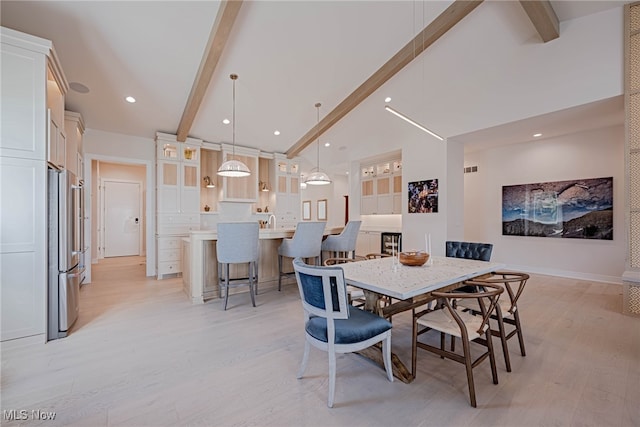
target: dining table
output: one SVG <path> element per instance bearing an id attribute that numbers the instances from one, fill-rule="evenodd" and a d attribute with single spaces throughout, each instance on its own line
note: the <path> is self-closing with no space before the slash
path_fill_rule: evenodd
<path id="1" fill-rule="evenodd" d="M 435 299 L 431 294 L 434 291 L 446 292 L 463 286 L 466 280 L 482 278 L 495 271 L 504 269 L 506 264 L 460 258 L 432 256 L 423 266 L 411 266 L 400 264 L 397 257 L 388 257 L 341 264 L 346 284 L 360 288 L 364 290 L 366 300 L 364 309 L 374 312 L 383 317 L 391 319 L 392 316 L 427 304 Z M 393 375 L 405 383 L 413 382 L 414 378 L 411 372 L 397 355 L 392 350 Z M 358 353 L 379 363 L 383 364 L 381 349 L 375 345 Z M 380 304 L 385 298 L 388 303 Z"/>

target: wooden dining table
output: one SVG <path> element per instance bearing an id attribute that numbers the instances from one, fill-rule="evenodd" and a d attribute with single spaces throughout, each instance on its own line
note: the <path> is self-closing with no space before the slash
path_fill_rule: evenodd
<path id="1" fill-rule="evenodd" d="M 396 259 L 389 257 L 341 264 L 346 284 L 365 290 L 365 309 L 376 313 L 386 318 L 410 310 L 428 303 L 434 299 L 430 293 L 434 291 L 448 291 L 462 286 L 465 280 L 483 277 L 494 271 L 504 269 L 506 264 L 466 259 L 436 256 L 422 266 L 406 266 L 398 263 Z M 392 351 L 393 372 L 396 377 L 406 383 L 412 382 L 414 377 L 397 355 Z M 360 354 L 382 364 L 382 355 L 379 347 L 373 346 L 360 352 Z M 384 296 L 391 298 L 391 304 L 379 304 Z"/>

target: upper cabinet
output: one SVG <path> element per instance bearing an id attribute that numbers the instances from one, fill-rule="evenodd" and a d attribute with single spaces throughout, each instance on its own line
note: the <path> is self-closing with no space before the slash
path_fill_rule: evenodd
<path id="1" fill-rule="evenodd" d="M 287 159 L 284 154 L 276 153 L 274 156 L 274 170 L 273 174 L 275 185 L 275 207 L 274 211 L 276 215 L 278 228 L 294 228 L 300 219 L 301 204 L 300 199 L 300 180 L 299 163 L 293 159 Z"/>
<path id="2" fill-rule="evenodd" d="M 49 160 L 57 167 L 64 166 L 66 160 L 63 154 L 65 141 L 64 122 L 64 97 L 68 89 L 68 83 L 63 73 L 51 42 L 40 38 L 2 27 L 1 60 L 2 64 L 1 83 L 2 99 L 12 101 L 3 103 L 0 127 L 1 131 L 0 146 L 0 156 L 40 160 Z"/>
<path id="3" fill-rule="evenodd" d="M 402 188 L 402 163 L 400 159 L 395 158 L 387 160 L 381 161 L 374 164 L 362 164 L 360 177 L 361 191 L 361 215 L 382 214 L 401 214 Z"/>
<path id="4" fill-rule="evenodd" d="M 65 112 L 66 152 L 66 159 L 65 163 L 66 169 L 72 172 L 82 180 L 83 174 L 83 136 L 85 128 L 82 116 L 78 113 L 67 111 Z"/>
<path id="5" fill-rule="evenodd" d="M 175 136 L 157 133 L 156 139 L 157 177 L 157 213 L 162 214 L 174 214 L 178 213 L 185 214 L 199 213 L 200 207 L 200 149 L 201 141 L 189 138 L 184 143 L 175 141 Z"/>

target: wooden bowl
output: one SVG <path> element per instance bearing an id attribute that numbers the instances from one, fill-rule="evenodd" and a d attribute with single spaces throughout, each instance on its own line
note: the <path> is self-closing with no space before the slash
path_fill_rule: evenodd
<path id="1" fill-rule="evenodd" d="M 399 260 L 401 264 L 409 266 L 421 266 L 425 264 L 429 258 L 429 254 L 421 251 L 415 252 L 399 252 Z"/>

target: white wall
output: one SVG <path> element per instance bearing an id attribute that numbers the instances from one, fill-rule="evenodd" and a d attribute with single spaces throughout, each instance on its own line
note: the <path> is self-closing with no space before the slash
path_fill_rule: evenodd
<path id="1" fill-rule="evenodd" d="M 620 283 L 624 270 L 626 253 L 624 173 L 624 130 L 622 125 L 550 139 L 501 147 L 468 154 L 465 158 L 464 166 L 478 166 L 478 173 L 464 174 L 464 236 L 467 241 L 489 242 L 494 244 L 492 260 L 507 263 L 509 267 L 532 272 L 616 283 Z M 607 177 L 613 176 L 614 194 L 614 241 L 599 240 L 502 236 L 502 186 L 540 182 Z"/>
<path id="2" fill-rule="evenodd" d="M 327 199 L 327 227 L 344 226 L 344 218 L 345 200 L 343 196 L 349 194 L 348 178 L 344 175 L 331 175 L 332 184 L 321 186 L 307 185 L 307 189 L 300 189 L 300 202 L 310 200 L 311 202 L 311 221 L 318 221 L 317 214 L 317 201 L 323 199 Z"/>

